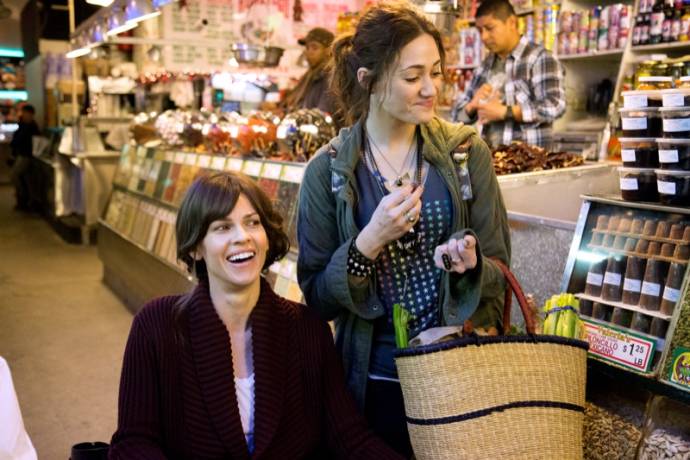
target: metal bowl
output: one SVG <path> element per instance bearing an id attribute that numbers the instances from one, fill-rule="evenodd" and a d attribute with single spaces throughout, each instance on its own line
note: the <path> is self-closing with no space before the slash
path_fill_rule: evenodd
<path id="1" fill-rule="evenodd" d="M 236 43 L 232 45 L 232 49 L 235 59 L 240 63 L 245 63 L 256 64 L 259 59 L 262 49 L 261 47 L 254 45 L 243 43 Z"/>
<path id="2" fill-rule="evenodd" d="M 283 48 L 272 46 L 265 47 L 264 64 L 267 67 L 274 67 L 278 65 L 282 56 L 284 52 Z"/>

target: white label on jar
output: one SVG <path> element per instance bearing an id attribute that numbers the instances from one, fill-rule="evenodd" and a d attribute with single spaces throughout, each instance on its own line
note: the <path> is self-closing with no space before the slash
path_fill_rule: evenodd
<path id="1" fill-rule="evenodd" d="M 620 189 L 623 190 L 638 190 L 638 182 L 636 178 L 620 178 Z"/>
<path id="2" fill-rule="evenodd" d="M 658 284 L 645 281 L 642 283 L 641 292 L 642 294 L 654 297 L 658 297 L 661 292 L 661 286 Z"/>
<path id="3" fill-rule="evenodd" d="M 622 129 L 628 131 L 647 130 L 647 117 L 637 117 L 635 118 L 622 118 Z"/>
<path id="4" fill-rule="evenodd" d="M 684 94 L 672 93 L 670 94 L 663 94 L 663 107 L 684 107 Z"/>
<path id="5" fill-rule="evenodd" d="M 586 284 L 596 286 L 601 286 L 603 282 L 604 277 L 600 274 L 589 272 L 587 276 Z"/>
<path id="6" fill-rule="evenodd" d="M 648 99 L 646 95 L 625 95 L 624 98 L 624 108 L 646 108 L 648 105 Z"/>
<path id="7" fill-rule="evenodd" d="M 666 132 L 679 132 L 690 131 L 690 118 L 677 118 L 673 119 L 663 119 L 663 130 Z"/>
<path id="8" fill-rule="evenodd" d="M 640 292 L 641 290 L 641 284 L 642 286 L 641 280 L 635 279 L 625 278 L 624 283 L 624 291 L 633 292 Z"/>
<path id="9" fill-rule="evenodd" d="M 669 195 L 675 195 L 676 193 L 676 186 L 675 182 L 667 182 L 659 180 L 657 180 L 657 184 L 658 192 L 662 194 Z"/>
<path id="10" fill-rule="evenodd" d="M 622 279 L 622 277 L 620 273 L 618 273 L 606 272 L 604 278 L 604 284 L 612 285 L 616 286 L 620 286 Z"/>
<path id="11" fill-rule="evenodd" d="M 624 149 L 621 151 L 622 159 L 625 162 L 635 162 L 636 160 L 635 150 L 633 149 Z"/>
<path id="12" fill-rule="evenodd" d="M 663 297 L 664 299 L 669 301 L 672 302 L 677 302 L 680 298 L 680 294 L 681 294 L 680 290 L 676 289 L 666 286 L 664 290 Z"/>
<path id="13" fill-rule="evenodd" d="M 659 157 L 659 161 L 662 163 L 675 163 L 679 162 L 679 155 L 677 149 L 659 149 L 658 153 Z"/>

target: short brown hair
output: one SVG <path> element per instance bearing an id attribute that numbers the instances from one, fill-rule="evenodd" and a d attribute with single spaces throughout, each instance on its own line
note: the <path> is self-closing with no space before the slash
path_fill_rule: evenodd
<path id="1" fill-rule="evenodd" d="M 383 2 L 366 10 L 358 22 L 354 33 L 339 37 L 333 45 L 333 69 L 331 83 L 331 89 L 336 96 L 339 107 L 338 115 L 342 116 L 349 123 L 353 123 L 367 116 L 371 94 L 374 87 L 397 58 L 402 48 L 421 35 L 428 34 L 434 39 L 440 56 L 442 69 L 445 65 L 445 54 L 440 33 L 436 27 L 423 14 L 406 2 Z M 361 67 L 367 68 L 369 72 L 363 86 L 357 80 L 357 70 Z"/>
<path id="2" fill-rule="evenodd" d="M 246 196 L 258 214 L 268 237 L 269 247 L 263 270 L 267 269 L 271 264 L 285 256 L 289 249 L 289 240 L 283 228 L 283 219 L 274 209 L 269 199 L 256 183 L 244 174 L 232 172 L 223 172 L 201 177 L 194 181 L 186 193 L 179 209 L 176 222 L 177 258 L 186 264 L 189 273 L 195 273 L 199 280 L 208 276 L 204 260 L 197 261 L 191 255 L 205 237 L 211 223 L 227 216 L 235 206 L 240 195 Z"/>

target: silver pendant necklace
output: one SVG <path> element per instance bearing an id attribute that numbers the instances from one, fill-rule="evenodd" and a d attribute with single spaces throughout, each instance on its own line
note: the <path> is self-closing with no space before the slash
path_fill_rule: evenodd
<path id="1" fill-rule="evenodd" d="M 393 171 L 397 177 L 392 181 L 387 181 L 386 184 L 389 188 L 398 187 L 409 182 L 411 179 L 409 172 L 412 165 L 408 166 L 414 146 L 415 146 L 416 135 L 413 137 L 407 152 L 400 171 L 397 170 L 386 157 L 370 135 L 367 134 L 367 138 L 370 144 L 376 149 L 380 156 Z M 372 158 L 373 160 L 373 153 Z"/>

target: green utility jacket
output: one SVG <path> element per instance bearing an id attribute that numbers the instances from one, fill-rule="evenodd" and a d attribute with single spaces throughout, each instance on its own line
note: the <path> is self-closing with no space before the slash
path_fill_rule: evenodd
<path id="1" fill-rule="evenodd" d="M 347 264 L 349 246 L 360 230 L 354 222 L 359 191 L 354 171 L 360 158 L 362 128 L 359 122 L 350 128 L 346 128 L 326 146 L 322 147 L 307 165 L 300 191 L 298 218 L 299 257 L 297 266 L 299 283 L 308 306 L 316 310 L 325 320 L 336 320 L 336 345 L 342 355 L 347 381 L 360 407 L 364 407 L 365 395 L 375 319 L 386 313 L 378 296 L 375 277 L 362 286 L 352 286 L 348 279 Z M 436 119 L 421 127 L 424 159 L 437 168 L 451 194 L 453 208 L 452 233 L 457 237 L 469 232 L 477 236 L 477 268 L 462 274 L 443 272 L 438 303 L 440 322 L 445 325 L 459 325 L 471 317 L 476 326 L 500 325 L 502 317 L 505 281 L 501 271 L 489 258 L 497 258 L 509 265 L 510 243 L 506 212 L 492 164 L 490 152 L 473 128 Z M 461 144 L 469 145 L 466 167 L 471 180 L 472 198 L 464 200 L 459 175 L 451 154 Z"/>

